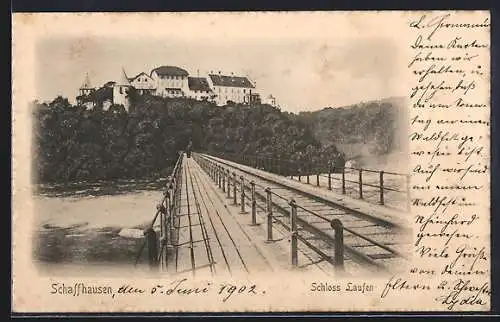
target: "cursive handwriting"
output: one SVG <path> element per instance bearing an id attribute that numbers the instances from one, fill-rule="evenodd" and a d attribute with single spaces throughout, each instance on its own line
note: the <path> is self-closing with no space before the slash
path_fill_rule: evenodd
<path id="1" fill-rule="evenodd" d="M 409 20 L 408 26 L 412 35 L 408 43 L 410 54 L 406 66 L 412 79 L 408 94 L 411 103 L 410 128 L 408 137 L 412 159 L 411 174 L 411 205 L 414 216 L 414 243 L 413 254 L 417 264 L 410 269 L 411 276 L 427 276 L 430 280 L 417 283 L 394 277 L 388 281 L 381 295 L 382 299 L 393 292 L 426 290 L 425 286 L 440 292 L 433 300 L 449 310 L 487 305 L 489 294 L 487 280 L 489 269 L 489 248 L 482 235 L 488 233 L 488 217 L 489 193 L 489 116 L 488 89 L 489 35 L 490 21 L 487 15 L 449 13 L 422 13 Z M 473 277 L 478 280 L 454 280 L 456 277 Z"/>
<path id="2" fill-rule="evenodd" d="M 490 28 L 489 18 L 485 18 L 482 22 L 462 22 L 452 23 L 448 22 L 448 21 L 452 14 L 442 14 L 444 15 L 431 16 L 423 15 L 419 17 L 419 19 L 411 21 L 409 25 L 411 28 L 422 29 L 430 29 L 430 31 L 426 38 L 427 40 L 431 40 L 434 35 L 441 29 L 452 28 L 466 28 L 470 29 L 475 28 Z"/>
<path id="3" fill-rule="evenodd" d="M 113 297 L 115 299 L 115 295 L 126 296 L 183 296 L 187 297 L 198 296 L 209 296 L 218 295 L 221 299 L 223 303 L 234 297 L 249 296 L 254 296 L 266 294 L 265 290 L 260 289 L 256 284 L 239 284 L 227 283 L 215 284 L 211 282 L 198 282 L 194 284 L 186 278 L 165 283 L 156 283 L 149 287 L 138 287 L 130 284 L 126 284 L 119 287 Z"/>
<path id="4" fill-rule="evenodd" d="M 388 282 L 386 282 L 385 286 L 380 296 L 381 298 L 385 298 L 390 292 L 395 291 L 402 291 L 415 290 L 413 291 L 422 290 L 430 290 L 431 288 L 428 284 L 422 283 L 411 283 L 406 280 L 402 278 L 397 278 L 393 275 Z"/>
<path id="5" fill-rule="evenodd" d="M 472 284 L 471 280 L 464 280 L 460 279 L 453 283 L 451 287 L 447 287 L 447 282 L 442 282 L 439 287 L 443 289 L 452 290 L 448 293 L 437 297 L 435 300 L 445 305 L 448 310 L 453 310 L 457 305 L 470 307 L 473 306 L 481 306 L 486 305 L 487 297 L 491 296 L 491 291 L 487 282 L 481 284 L 481 286 L 477 286 Z"/>

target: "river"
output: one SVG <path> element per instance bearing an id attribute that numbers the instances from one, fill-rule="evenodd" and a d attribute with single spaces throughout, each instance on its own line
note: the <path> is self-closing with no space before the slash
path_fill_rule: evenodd
<path id="1" fill-rule="evenodd" d="M 35 215 L 35 228 L 33 254 L 35 260 L 44 271 L 69 267 L 81 269 L 83 267 L 90 269 L 105 266 L 128 266 L 133 267 L 137 254 L 144 240 L 141 232 L 151 221 L 156 212 L 156 206 L 163 196 L 157 184 L 133 183 L 110 184 L 101 182 L 92 184 L 74 184 L 64 187 L 53 185 L 38 186 L 37 193 L 34 197 Z M 137 236 L 123 236 L 119 233 L 125 228 L 135 230 Z M 144 253 L 140 262 L 145 263 Z"/>

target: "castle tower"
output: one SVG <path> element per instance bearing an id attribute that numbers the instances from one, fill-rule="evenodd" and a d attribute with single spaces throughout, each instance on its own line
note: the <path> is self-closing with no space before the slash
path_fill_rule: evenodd
<path id="1" fill-rule="evenodd" d="M 88 74 L 86 72 L 84 80 L 79 90 L 79 95 L 81 96 L 85 96 L 91 94 L 94 90 L 91 86 L 90 80 Z"/>
<path id="2" fill-rule="evenodd" d="M 131 87 L 129 80 L 123 67 L 122 68 L 122 72 L 119 79 L 117 81 L 113 88 L 113 104 L 122 105 L 124 106 L 127 111 L 128 111 L 130 104 L 128 96 L 129 91 Z"/>

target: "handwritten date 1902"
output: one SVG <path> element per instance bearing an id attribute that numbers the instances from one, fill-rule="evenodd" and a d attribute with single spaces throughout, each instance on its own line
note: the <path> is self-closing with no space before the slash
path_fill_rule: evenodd
<path id="1" fill-rule="evenodd" d="M 223 296 L 223 302 L 225 302 L 234 294 L 242 295 L 243 294 L 257 295 L 258 294 L 256 288 L 258 287 L 254 284 L 249 286 L 245 285 L 238 285 L 240 286 L 229 284 L 223 284 L 220 288 L 218 294 L 224 295 Z M 265 290 L 258 293 L 265 294 Z"/>
<path id="2" fill-rule="evenodd" d="M 156 284 L 151 289 L 150 294 L 179 295 L 189 296 L 190 295 L 203 295 L 209 293 L 216 293 L 222 296 L 222 301 L 225 302 L 230 298 L 236 295 L 251 295 L 264 294 L 266 291 L 257 291 L 257 287 L 255 284 L 249 285 L 235 285 L 228 283 L 224 283 L 217 286 L 209 282 L 195 287 L 191 285 L 186 285 L 187 278 L 172 282 L 168 285 Z"/>

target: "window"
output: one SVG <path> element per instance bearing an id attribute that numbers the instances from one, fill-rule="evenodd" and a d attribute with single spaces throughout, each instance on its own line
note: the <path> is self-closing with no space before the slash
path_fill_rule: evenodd
<path id="1" fill-rule="evenodd" d="M 123 88 L 121 87 L 119 87 L 119 93 L 122 94 L 123 94 Z"/>
<path id="2" fill-rule="evenodd" d="M 243 93 L 245 94 L 246 93 L 246 89 L 243 89 Z"/>

